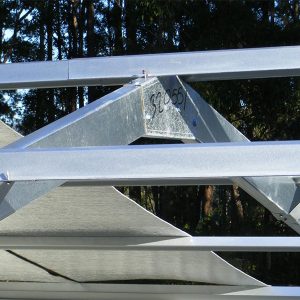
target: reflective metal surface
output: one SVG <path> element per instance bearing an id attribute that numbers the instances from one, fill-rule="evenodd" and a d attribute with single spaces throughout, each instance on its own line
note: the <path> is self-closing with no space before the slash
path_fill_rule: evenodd
<path id="1" fill-rule="evenodd" d="M 122 88 L 84 107 L 65 117 L 42 128 L 31 134 L 16 141 L 5 147 L 9 149 L 40 148 L 50 146 L 55 147 L 70 146 L 68 147 L 81 146 L 112 145 L 126 145 L 136 140 L 144 134 L 144 121 L 142 112 L 141 91 L 140 85 L 133 84 Z M 2 192 L 7 188 L 0 185 L 0 219 L 4 218 L 30 202 L 48 192 L 52 189 L 64 183 L 64 181 L 50 181 L 46 182 L 33 182 L 17 183 L 6 193 Z M 11 130 L 11 137 L 15 133 Z"/>
<path id="2" fill-rule="evenodd" d="M 122 232 L 122 236 L 117 237 L 109 236 L 86 236 L 86 232 L 78 230 L 78 234 L 84 233 L 84 236 L 71 236 L 74 232 L 69 231 L 69 236 L 53 236 L 40 236 L 41 232 L 37 235 L 28 236 L 29 231 L 23 230 L 23 236 L 18 234 L 16 229 L 12 232 L 10 236 L 3 235 L 3 231 L 1 229 L 0 249 L 11 249 L 18 250 L 23 249 L 62 250 L 93 250 L 132 251 L 160 251 L 164 250 L 169 251 L 217 251 L 222 252 L 226 251 L 233 252 L 238 252 L 242 251 L 249 252 L 300 252 L 300 237 L 202 237 L 198 237 L 184 236 L 183 231 L 181 236 L 175 236 L 175 230 L 170 233 L 174 236 L 162 236 L 158 235 L 166 231 L 167 223 L 163 227 L 159 219 L 152 218 L 152 224 L 156 225 L 160 232 L 151 232 L 152 236 L 146 236 L 144 231 L 142 236 L 133 236 L 137 232 L 134 230 L 125 232 L 121 230 L 114 232 Z M 140 225 L 142 222 L 137 220 L 136 223 Z M 146 215 L 140 212 L 141 217 Z M 126 234 L 131 234 L 127 238 Z M 143 227 L 140 231 L 145 230 Z"/>
<path id="3" fill-rule="evenodd" d="M 182 76 L 185 81 L 221 80 L 238 79 L 296 76 L 300 76 L 300 66 L 298 62 L 300 58 L 300 46 L 261 48 L 190 52 L 159 54 L 116 56 L 112 57 L 83 58 L 63 61 L 0 64 L 0 89 L 35 88 L 94 85 L 123 85 L 134 79 L 149 76 L 158 76 L 163 77 L 177 75 Z"/>
<path id="4" fill-rule="evenodd" d="M 300 233 L 300 213 L 298 208 L 300 200 L 300 188 L 297 186 L 292 178 L 276 176 L 277 177 L 261 178 L 242 177 L 232 180 L 244 190 L 266 207 L 276 218 L 283 221 L 297 232 Z M 251 142 L 245 137 L 238 130 L 202 99 L 202 97 L 186 83 L 182 82 L 183 89 L 186 89 L 188 96 L 190 97 L 191 107 L 190 114 L 182 113 L 182 116 L 186 121 L 196 139 L 202 142 Z M 294 210 L 294 214 L 289 213 Z M 289 160 L 291 157 L 287 157 Z"/>
<path id="5" fill-rule="evenodd" d="M 151 214 L 111 187 L 99 187 L 95 185 L 65 185 L 30 203 L 26 206 L 0 222 L 0 234 L 4 242 L 7 237 L 17 238 L 21 236 L 26 239 L 31 236 L 40 237 L 66 238 L 83 236 L 92 238 L 96 236 L 100 237 L 107 236 L 118 242 L 120 236 L 137 237 L 152 237 L 152 239 L 169 240 L 179 236 L 184 237 L 189 235 Z M 159 279 L 172 279 L 189 280 L 229 284 L 248 285 L 256 285 L 260 286 L 264 284 L 235 268 L 213 253 L 206 251 L 184 251 L 178 250 L 171 253 L 167 250 L 159 251 L 159 257 L 155 255 L 156 251 L 132 251 L 126 248 L 116 252 L 95 249 L 87 247 L 83 250 L 51 250 L 47 249 L 41 250 L 31 247 L 30 249 L 13 251 L 9 252 L 10 255 L 49 272 L 54 277 L 77 281 L 98 280 Z M 5 275 L 8 280 L 27 280 L 25 273 L 21 271 L 18 277 Z M 24 191 L 29 191 L 27 182 L 22 182 Z M 0 263 L 5 265 L 6 261 L 0 259 Z M 4 151 L 15 151 L 10 148 Z M 36 184 L 44 183 L 37 180 Z M 32 279 L 32 281 L 39 281 L 39 279 Z M 216 271 L 211 273 L 213 267 Z"/>
<path id="6" fill-rule="evenodd" d="M 18 150 L 8 149 L 0 150 L 0 182 L 4 181 L 9 185 L 11 181 L 60 180 L 70 181 L 77 180 L 96 180 L 109 185 L 126 185 L 128 181 L 133 185 L 140 185 L 140 179 L 149 185 L 153 185 L 152 179 L 162 185 L 166 185 L 174 179 L 189 184 L 198 178 L 232 178 L 246 176 L 260 177 L 265 176 L 300 176 L 300 142 L 254 142 L 250 143 L 209 143 L 182 145 L 154 145 L 98 147 L 76 148 L 51 148 Z M 254 178 L 250 180 L 261 180 Z"/>
<path id="7" fill-rule="evenodd" d="M 178 294 L 186 299 L 248 299 L 253 296 L 257 300 L 271 297 L 277 299 L 299 298 L 299 289 L 270 287 L 235 268 L 213 253 L 206 250 L 215 249 L 221 251 L 298 251 L 300 246 L 298 238 L 194 238 L 151 214 L 112 187 L 103 187 L 96 184 L 188 184 L 215 182 L 228 183 L 231 179 L 292 228 L 300 233 L 300 199 L 298 179 L 300 175 L 300 142 L 272 143 L 252 143 L 201 98 L 184 80 L 189 81 L 290 76 L 300 76 L 300 65 L 296 62 L 300 55 L 300 46 L 257 49 L 249 49 L 82 59 L 67 61 L 0 65 L 0 88 L 43 87 L 110 84 L 122 84 L 140 78 L 97 101 L 9 145 L 0 152 L 0 218 L 8 217 L 0 222 L 0 248 L 12 247 L 18 250 L 0 251 L 1 280 L 58 282 L 71 281 L 81 282 L 92 281 L 149 279 L 184 280 L 223 285 L 237 285 L 241 287 L 210 287 L 176 288 L 176 294 L 170 287 L 150 288 L 112 286 L 66 285 L 44 286 L 31 285 L 15 286 L 13 295 L 9 285 L 0 284 L 0 298 L 20 297 L 22 287 L 27 298 L 62 297 L 66 299 L 84 296 L 109 299 L 176 299 Z M 157 146 L 126 146 L 141 137 L 158 137 L 214 144 Z M 19 138 L 18 134 L 0 124 L 0 146 Z M 70 293 L 70 288 L 77 291 L 86 293 Z M 115 144 L 115 147 L 98 147 Z M 84 180 L 93 180 L 89 185 Z M 252 176 L 269 176 L 263 178 Z"/>

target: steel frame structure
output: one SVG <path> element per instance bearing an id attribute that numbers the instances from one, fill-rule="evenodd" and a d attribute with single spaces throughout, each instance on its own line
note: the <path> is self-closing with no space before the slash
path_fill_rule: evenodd
<path id="1" fill-rule="evenodd" d="M 285 47 L 233 50 L 79 59 L 67 61 L 9 64 L 0 66 L 0 89 L 60 87 L 91 85 L 125 85 L 114 92 L 45 127 L 6 146 L 0 150 L 0 220 L 6 218 L 41 196 L 60 186 L 109 185 L 228 184 L 237 184 L 289 226 L 300 234 L 300 169 L 299 142 L 275 142 L 255 143 L 251 142 L 209 105 L 187 83 L 192 81 L 294 76 L 300 76 L 300 66 L 294 58 L 300 56 L 300 47 Z M 299 251 L 300 241 L 298 237 L 282 238 L 235 237 L 225 238 L 215 237 L 165 236 L 54 236 L 0 236 L 0 249 L 75 250 L 148 251 L 169 252 L 204 251 Z M 264 299 L 271 296 L 278 299 L 300 298 L 299 288 L 275 287 L 252 288 L 239 286 L 233 287 L 199 287 L 124 285 L 86 285 L 73 284 L 69 285 L 20 283 L 13 287 L 9 284 L 0 284 L 0 299 L 9 297 L 22 298 L 25 292 L 27 298 L 102 299 L 220 299 Z M 176 139 L 182 141 L 186 145 L 126 146 L 141 137 Z"/>

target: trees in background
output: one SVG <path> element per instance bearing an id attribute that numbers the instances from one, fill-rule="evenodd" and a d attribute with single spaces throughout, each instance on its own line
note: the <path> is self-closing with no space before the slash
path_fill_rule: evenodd
<path id="1" fill-rule="evenodd" d="M 98 56 L 238 48 L 289 45 L 298 45 L 300 40 L 299 0 L 242 1 L 184 0 L 180 1 L 130 0 L 68 0 L 23 1 L 11 0 L 2 0 L 0 4 L 0 63 L 40 60 L 56 60 Z M 155 187 L 121 188 L 125 193 L 157 215 L 192 234 L 233 235 L 293 234 L 286 226 L 275 221 L 268 212 L 236 186 L 201 186 L 197 187 Z M 194 83 L 193 87 L 221 113 L 251 140 L 283 140 L 300 138 L 300 82 L 298 78 L 281 78 L 277 79 L 242 80 Z M 5 121 L 24 134 L 29 133 L 79 108 L 111 91 L 112 87 L 75 87 L 69 88 L 17 91 L 2 91 L 0 95 L 0 114 Z M 289 283 L 299 283 L 300 271 L 296 266 L 300 259 L 296 254 L 286 254 L 278 259 L 278 254 L 268 255 L 267 261 L 263 255 L 239 255 L 240 260 L 235 262 L 251 273 L 272 283 L 283 284 L 290 273 Z M 289 272 L 285 270 L 287 256 L 294 260 L 294 267 L 288 264 Z"/>

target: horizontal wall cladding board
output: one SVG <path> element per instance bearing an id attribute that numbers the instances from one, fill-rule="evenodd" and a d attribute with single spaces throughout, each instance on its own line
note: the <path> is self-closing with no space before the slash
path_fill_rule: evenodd
<path id="1" fill-rule="evenodd" d="M 152 279 L 167 279 L 194 281 L 219 284 L 259 286 L 264 286 L 263 283 L 249 276 L 232 266 L 212 252 L 157 251 L 111 251 L 61 250 L 18 250 L 17 253 L 59 273 L 81 282 L 92 281 L 119 280 Z"/>
<path id="2" fill-rule="evenodd" d="M 0 221 L 0 235 L 21 236 L 37 235 L 38 236 L 78 236 L 82 235 L 99 236 L 188 236 L 187 234 L 152 214 L 112 187 L 91 186 L 75 187 L 60 187 L 52 191 L 46 195 L 32 202 L 5 219 Z"/>
<path id="3" fill-rule="evenodd" d="M 66 282 L 67 280 L 61 277 L 57 276 L 50 275 L 47 271 L 42 269 L 35 265 L 29 263 L 17 257 L 12 254 L 6 251 L 2 250 L 0 252 L 0 281 L 16 281 L 39 282 Z M 1 297 L 1 290 L 0 292 L 0 299 Z"/>

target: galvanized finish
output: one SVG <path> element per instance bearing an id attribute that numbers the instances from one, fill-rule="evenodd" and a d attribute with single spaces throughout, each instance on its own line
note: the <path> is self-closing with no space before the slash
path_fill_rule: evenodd
<path id="1" fill-rule="evenodd" d="M 70 145 L 75 146 L 96 145 L 100 141 L 99 135 L 106 140 L 117 137 L 112 143 L 116 145 L 116 140 L 126 135 L 132 129 L 138 132 L 127 140 L 133 141 L 141 135 L 148 136 L 163 136 L 193 141 L 195 135 L 198 141 L 209 142 L 249 141 L 243 135 L 212 108 L 192 89 L 177 78 L 153 79 L 148 80 L 140 79 L 132 85 L 124 88 L 108 97 L 107 105 L 102 106 L 103 111 L 108 111 L 102 115 L 92 105 L 98 106 L 97 102 L 69 116 L 52 124 L 12 145 L 11 147 L 29 147 L 32 143 L 35 147 L 58 146 Z M 297 231 L 299 231 L 297 207 L 298 201 L 296 196 L 299 189 L 290 178 L 244 179 L 239 178 L 235 181 L 250 194 L 256 198 L 278 218 L 283 220 Z M 133 96 L 141 107 L 137 111 L 133 111 L 130 98 L 124 96 L 124 101 L 112 101 L 113 97 L 118 97 L 126 89 L 135 89 L 139 90 L 138 96 Z M 125 107 L 129 105 L 129 109 L 125 110 L 127 127 L 122 123 L 119 130 L 110 129 L 117 127 L 111 123 L 110 119 L 117 115 L 113 112 L 120 112 L 120 106 Z M 110 123 L 108 135 L 97 129 L 95 122 L 89 122 L 92 117 L 87 112 L 95 110 L 93 116 L 99 115 L 103 117 L 94 120 Z M 14 196 L 10 197 L 8 193 L 4 211 L 8 211 L 7 215 L 18 208 L 12 202 L 21 203 L 25 200 L 14 201 Z M 28 189 L 30 194 L 33 190 L 39 197 L 43 192 L 39 183 L 35 183 L 33 187 Z M 120 124 L 119 120 L 126 120 L 121 112 L 116 118 L 116 124 Z M 37 197 L 28 195 L 27 203 Z M 121 104 L 113 109 L 111 102 Z M 49 188 L 53 188 L 57 184 L 52 182 Z M 20 189 L 16 194 L 22 194 L 24 189 Z M 123 139 L 119 144 L 128 144 Z M 84 133 L 80 126 L 88 130 Z M 293 215 L 287 214 L 294 209 Z M 160 98 L 159 94 L 164 96 L 164 100 Z M 141 112 L 144 106 L 144 117 Z M 172 123 L 172 118 L 178 121 Z M 129 116 L 133 116 L 132 120 Z"/>
<path id="2" fill-rule="evenodd" d="M 59 120 L 5 147 L 7 148 L 14 149 L 53 147 L 61 147 L 66 146 L 70 147 L 83 146 L 112 145 L 126 145 L 147 134 L 146 128 L 149 124 L 147 116 L 143 109 L 144 105 L 147 106 L 147 95 L 149 95 L 155 85 L 159 85 L 157 79 L 153 78 L 149 79 L 141 79 L 114 92 Z M 31 201 L 41 196 L 57 186 L 63 184 L 63 181 L 56 182 L 52 181 L 42 183 L 36 182 L 20 184 L 16 184 L 4 198 L 5 192 L 0 188 L 1 199 L 4 199 L 0 205 L 0 219 L 7 216 Z M 173 126 L 169 126 L 171 120 L 165 125 L 168 129 L 167 137 L 171 138 L 186 139 L 194 139 L 190 133 L 187 133 L 187 126 L 177 117 L 179 125 Z M 163 124 L 163 122 L 159 122 L 157 126 Z M 15 136 L 12 130 L 11 135 Z M 162 132 L 161 128 L 158 129 Z"/>
<path id="3" fill-rule="evenodd" d="M 114 184 L 195 184 L 235 182 L 291 227 L 300 233 L 300 183 L 300 142 L 252 143 L 210 106 L 189 86 L 173 74 L 179 75 L 186 81 L 292 76 L 300 76 L 300 65 L 294 62 L 300 57 L 300 47 L 280 47 L 274 48 L 233 50 L 83 59 L 67 61 L 0 65 L 0 88 L 41 87 L 111 84 L 123 84 L 137 78 L 134 82 L 70 115 L 10 145 L 0 152 L 0 196 L 3 200 L 0 205 L 0 218 L 7 216 L 31 201 L 29 206 L 10 217 L 0 223 L 0 248 L 12 247 L 17 254 L 47 269 L 77 281 L 90 281 L 144 279 L 164 279 L 187 280 L 219 284 L 265 286 L 261 282 L 236 269 L 208 250 L 229 251 L 300 251 L 299 238 L 234 238 L 192 237 L 150 214 L 111 187 L 102 187 L 97 185 Z M 299 297 L 299 290 L 263 288 L 259 290 L 229 289 L 210 287 L 205 293 L 184 291 L 181 295 L 188 299 L 226 299 L 271 298 L 284 299 Z M 14 263 L 15 258 L 2 250 L 0 258 L 3 280 L 40 280 L 52 281 L 54 277 L 29 268 L 29 279 L 25 277 L 26 265 Z M 136 287 L 133 293 L 128 287 L 115 293 L 108 286 L 87 295 L 98 298 L 147 299 L 175 299 L 171 291 L 140 293 Z M 215 143 L 200 145 L 124 146 L 143 136 L 171 138 L 191 142 Z M 63 295 L 55 290 L 34 294 L 27 288 L 27 297 L 58 297 Z M 58 209 L 54 216 L 28 224 L 29 217 L 40 218 L 47 210 L 44 203 L 48 203 L 48 215 Z M 15 139 L 19 136 L 0 124 L 2 136 Z M 59 292 L 63 291 L 66 299 L 71 295 L 65 286 L 58 286 Z M 8 287 L 6 291 L 2 298 L 12 296 Z M 82 213 L 90 217 L 81 224 Z M 70 199 L 74 200 L 75 210 L 71 209 Z M 119 145 L 116 147 L 97 147 L 104 145 Z M 18 275 L 11 274 L 15 265 Z M 41 202 L 31 202 L 39 196 Z M 51 189 L 64 185 L 46 195 Z M 120 214 L 114 221 L 113 214 Z M 86 185 L 85 180 L 94 181 Z M 16 72 L 21 68 L 23 73 Z"/>
<path id="4" fill-rule="evenodd" d="M 299 46 L 292 47 L 285 47 L 242 49 L 211 51 L 188 52 L 161 54 L 124 56 L 89 58 L 76 59 L 65 61 L 1 64 L 0 69 L 0 89 L 35 88 L 93 85 L 123 85 L 137 78 L 147 76 L 166 76 L 181 75 L 186 81 L 221 80 L 251 78 L 300 76 L 300 67 L 298 63 L 300 56 Z"/>
<path id="5" fill-rule="evenodd" d="M 105 84 L 121 84 L 134 77 L 147 75 L 161 77 L 179 75 L 186 81 L 219 80 L 274 77 L 297 76 L 300 74 L 300 66 L 295 63 L 295 59 L 300 58 L 300 50 L 299 46 L 294 46 L 290 47 L 278 47 L 228 50 L 188 52 L 161 54 L 122 56 L 117 56 L 109 58 L 91 58 L 88 64 L 85 59 L 70 60 L 70 79 L 93 80 L 102 79 Z"/>
<path id="6" fill-rule="evenodd" d="M 47 271 L 41 269 L 36 266 L 28 264 L 28 263 L 16 257 L 5 251 L 1 250 L 0 253 L 0 270 L 1 268 L 0 277 L 0 281 L 25 281 L 23 280 L 32 281 L 59 282 L 66 282 L 63 278 L 50 275 Z M 0 147 L 4 146 L 12 142 L 21 137 L 21 135 L 16 132 L 2 122 L 0 120 Z M 4 197 L 14 187 L 14 183 L 7 185 L 1 185 L 0 191 L 1 193 L 0 198 Z M 4 295 L 0 292 L 0 299 Z M 0 221 L 0 227 L 2 224 Z M 0 289 L 2 292 L 2 287 Z"/>
<path id="7" fill-rule="evenodd" d="M 8 185 L 0 186 L 0 191 L 1 191 L 0 195 L 2 196 L 0 204 L 0 220 L 8 216 L 29 203 L 34 200 L 40 197 L 51 190 L 64 183 L 61 181 L 49 181 L 45 182 L 31 181 L 24 181 L 22 182 L 15 182 L 17 183 L 12 182 Z"/>
<path id="8" fill-rule="evenodd" d="M 300 212 L 298 206 L 300 199 L 300 190 L 295 183 L 293 179 L 286 177 L 275 176 L 277 177 L 259 178 L 252 178 L 248 177 L 240 178 L 235 178 L 233 181 L 239 185 L 244 190 L 266 207 L 276 218 L 283 221 L 297 232 L 300 233 Z M 202 142 L 234 142 L 239 141 L 246 142 L 250 142 L 247 138 L 202 99 L 200 95 L 187 84 L 181 82 L 182 86 L 187 92 L 191 105 L 186 107 L 191 107 L 190 113 L 182 113 L 182 116 L 188 125 L 196 139 Z M 295 214 L 289 214 L 293 210 Z"/>
<path id="9" fill-rule="evenodd" d="M 108 145 L 125 145 L 131 143 L 144 134 L 144 126 L 143 111 L 141 99 L 142 96 L 141 91 L 142 84 L 147 85 L 147 81 L 138 85 L 134 84 L 127 85 L 56 121 L 28 135 L 5 147 L 12 149 L 34 148 L 55 147 L 78 147 Z"/>
<path id="10" fill-rule="evenodd" d="M 93 185 L 79 186 L 77 182 L 77 186 L 67 184 L 42 197 L 38 201 L 34 201 L 11 216 L 0 222 L 0 228 L 1 236 L 46 236 L 65 237 L 86 235 L 86 237 L 103 236 L 158 236 L 169 237 L 188 236 L 187 234 L 147 212 L 132 201 L 111 187 L 100 187 Z M 137 252 L 132 261 L 127 258 L 133 254 L 125 249 L 113 254 L 105 252 L 99 253 L 99 248 L 97 252 L 82 251 L 78 252 L 47 252 L 18 250 L 18 254 L 24 257 L 65 275 L 74 276 L 83 280 L 94 279 L 103 280 L 108 279 L 153 278 L 157 279 L 170 278 L 192 278 L 197 281 L 218 282 L 229 284 L 239 284 L 262 285 L 262 283 L 237 270 L 213 253 L 206 251 L 198 253 L 189 250 L 189 256 L 182 251 L 175 252 L 171 255 L 166 251 L 160 252 L 159 264 L 153 269 L 154 254 L 150 251 Z M 214 274 L 209 274 L 212 266 L 217 270 Z M 199 261 L 203 261 L 200 272 L 198 265 Z M 118 269 L 121 264 L 124 272 Z M 144 266 L 142 272 L 139 266 Z M 221 274 L 226 273 L 226 278 Z M 5 260 L 0 263 L 5 264 Z M 115 274 L 113 270 L 118 270 Z M 24 276 L 22 272 L 19 276 Z"/>
<path id="11" fill-rule="evenodd" d="M 144 126 L 144 121 L 142 112 L 141 89 L 140 85 L 131 84 L 118 90 L 49 125 L 5 147 L 5 148 L 10 149 L 39 148 L 50 146 L 55 147 L 69 146 L 68 147 L 82 146 L 113 145 L 128 144 L 136 140 L 145 133 Z M 52 189 L 64 183 L 64 181 L 50 181 L 46 182 L 31 182 L 17 183 L 10 189 L 8 193 L 4 192 L 5 186 L 0 187 L 0 195 L 2 195 L 0 206 L 0 219 L 4 218 L 30 202 L 48 192 Z M 14 136 L 12 130 L 10 135 Z"/>
<path id="12" fill-rule="evenodd" d="M 69 61 L 57 61 L 53 62 L 47 61 L 48 62 L 42 62 L 14 63 L 5 64 L 1 64 L 0 71 L 0 89 L 7 89 L 38 88 L 57 87 L 61 87 L 65 86 L 63 83 L 68 81 L 69 75 L 68 76 Z"/>
<path id="13" fill-rule="evenodd" d="M 8 182 L 13 181 L 62 180 L 66 181 L 79 180 L 97 180 L 110 185 L 126 185 L 128 181 L 133 185 L 140 185 L 139 179 L 153 186 L 153 179 L 161 185 L 169 184 L 173 179 L 190 184 L 189 179 L 194 180 L 198 178 L 232 178 L 246 176 L 300 176 L 300 142 L 254 142 L 252 143 L 211 143 L 180 145 L 155 145 L 95 147 L 79 148 L 53 148 L 16 150 L 8 149 L 0 150 L 0 160 L 1 172 L 0 181 Z"/>
<path id="14" fill-rule="evenodd" d="M 300 252 L 300 237 L 202 237 L 191 237 L 161 236 L 157 235 L 151 236 L 133 236 L 125 237 L 126 233 L 119 237 L 87 236 L 19 236 L 1 236 L 0 243 L 0 249 L 25 250 L 23 249 L 58 250 L 100 250 L 123 251 L 204 251 L 235 252 Z M 158 220 L 155 221 L 159 224 Z"/>
<path id="15" fill-rule="evenodd" d="M 153 137 L 160 136 L 164 136 L 168 137 L 172 135 L 176 138 L 176 134 L 170 134 L 177 131 L 178 138 L 185 141 L 198 139 L 197 140 L 203 142 L 241 142 L 245 141 L 245 137 L 216 111 L 209 105 L 193 90 L 189 87 L 184 85 L 182 81 L 174 75 L 173 77 L 159 78 L 153 84 L 152 90 L 145 94 L 144 101 L 146 120 L 146 136 Z"/>
<path id="16" fill-rule="evenodd" d="M 170 138 L 184 140 L 195 140 L 195 139 L 189 127 L 184 119 L 182 118 L 181 113 L 185 113 L 188 99 L 185 89 L 184 91 L 181 85 L 177 78 L 173 76 L 164 80 L 160 79 L 153 81 L 152 85 L 143 91 L 145 123 L 146 127 L 146 137 Z"/>
<path id="17" fill-rule="evenodd" d="M 231 180 L 227 178 L 197 178 L 195 179 L 189 179 L 189 185 L 232 185 L 232 180 Z M 74 181 L 69 181 L 63 184 L 63 186 L 68 187 L 78 187 L 91 186 L 89 187 L 96 186 L 107 186 L 107 182 L 95 180 L 88 181 L 86 180 L 78 180 Z M 172 179 L 172 181 L 168 181 L 168 185 L 173 186 L 184 185 L 188 184 L 178 179 Z M 139 179 L 139 185 L 143 186 L 147 186 L 149 184 L 148 180 Z M 162 181 L 161 179 L 155 180 L 153 178 L 152 183 L 155 187 L 160 185 Z M 126 186 L 135 186 L 137 185 L 133 182 L 129 181 L 131 182 L 126 181 Z"/>
<path id="18" fill-rule="evenodd" d="M 186 134 L 187 138 L 184 142 L 191 141 L 196 137 L 197 140 L 203 142 L 248 142 L 250 141 L 202 99 L 191 87 L 174 77 L 159 78 L 159 83 L 154 84 L 153 94 L 146 94 L 144 101 L 146 114 L 149 118 L 146 120 L 147 132 L 146 136 L 154 137 L 157 136 L 168 136 L 170 131 L 175 128 L 179 132 Z M 300 218 L 300 208 L 299 203 L 300 189 L 291 178 L 285 177 L 267 178 L 236 178 L 235 182 L 260 202 L 273 213 L 275 217 L 285 222 L 296 231 L 300 232 L 299 222 Z M 182 103 L 181 93 L 183 95 L 184 102 Z M 172 119 L 176 120 L 177 126 L 172 121 Z"/>

